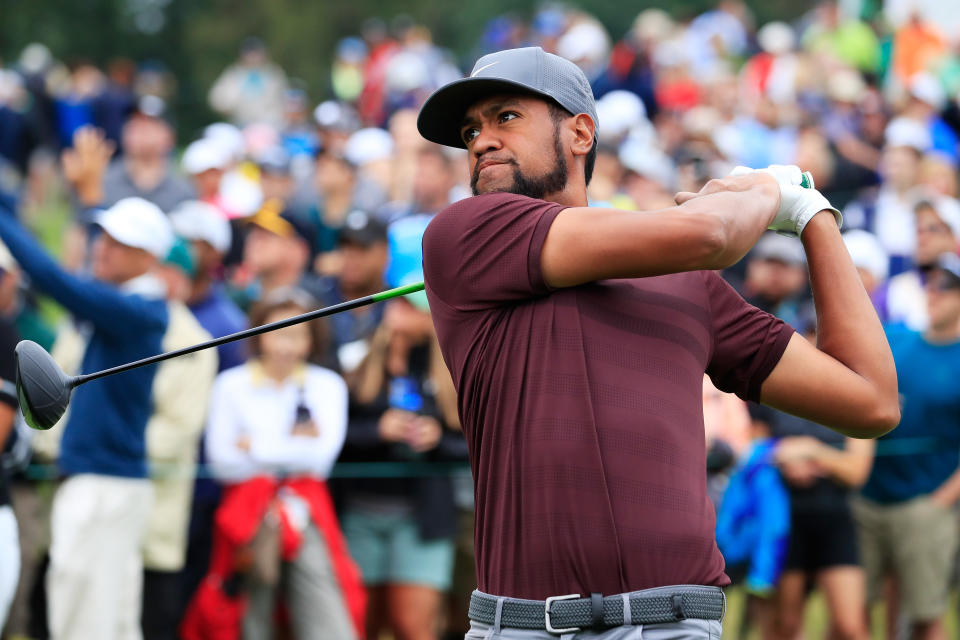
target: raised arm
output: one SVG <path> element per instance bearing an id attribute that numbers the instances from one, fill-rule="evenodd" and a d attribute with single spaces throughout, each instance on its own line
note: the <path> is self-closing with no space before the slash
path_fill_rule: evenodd
<path id="1" fill-rule="evenodd" d="M 761 401 L 770 406 L 818 422 L 854 438 L 873 438 L 888 432 L 898 424 L 900 416 L 895 365 L 882 327 L 843 242 L 834 217 L 820 212 L 808 223 L 801 236 L 806 252 L 817 315 L 818 338 L 816 347 L 798 335 L 793 336 L 781 359 L 761 387 Z"/>
<path id="2" fill-rule="evenodd" d="M 11 212 L 0 209 L 0 237 L 7 246 L 21 268 L 30 278 L 35 287 L 51 297 L 77 317 L 91 322 L 100 330 L 119 339 L 127 339 L 144 331 L 165 331 L 167 319 L 165 310 L 139 296 L 125 295 L 117 287 L 95 280 L 80 278 L 65 271 L 16 220 Z"/>
<path id="3" fill-rule="evenodd" d="M 766 174 L 754 173 L 749 175 L 712 180 L 700 194 L 678 194 L 678 206 L 654 212 L 635 212 L 584 207 L 564 209 L 553 221 L 542 250 L 541 262 L 544 279 L 552 287 L 567 287 L 602 279 L 640 277 L 687 271 L 720 269 L 732 265 L 745 255 L 771 223 L 777 212 L 780 200 L 780 190 L 776 180 Z"/>

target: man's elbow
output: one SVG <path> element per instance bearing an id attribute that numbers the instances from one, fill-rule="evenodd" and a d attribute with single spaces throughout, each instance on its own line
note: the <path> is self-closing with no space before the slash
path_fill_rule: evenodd
<path id="1" fill-rule="evenodd" d="M 899 423 L 901 416 L 899 404 L 894 396 L 893 401 L 887 400 L 875 403 L 872 410 L 865 413 L 855 433 L 849 434 L 853 437 L 864 439 L 871 439 L 880 437 L 896 428 Z"/>

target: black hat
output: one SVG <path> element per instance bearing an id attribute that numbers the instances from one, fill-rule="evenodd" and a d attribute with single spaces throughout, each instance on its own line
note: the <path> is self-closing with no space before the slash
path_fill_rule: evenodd
<path id="1" fill-rule="evenodd" d="M 960 288 L 960 256 L 952 252 L 940 254 L 933 266 L 934 269 L 944 272 L 947 279 L 943 282 L 943 287 L 953 289 Z"/>
<path id="2" fill-rule="evenodd" d="M 379 219 L 361 210 L 354 210 L 347 215 L 340 231 L 339 243 L 349 243 L 367 247 L 375 243 L 387 241 L 387 228 Z"/>

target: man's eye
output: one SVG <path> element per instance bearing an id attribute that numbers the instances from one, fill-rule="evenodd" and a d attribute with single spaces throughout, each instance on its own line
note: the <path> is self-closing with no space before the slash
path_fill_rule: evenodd
<path id="1" fill-rule="evenodd" d="M 479 135 L 479 129 L 475 127 L 471 127 L 463 130 L 462 135 L 462 140 L 466 143 L 470 142 Z"/>
<path id="2" fill-rule="evenodd" d="M 514 112 L 504 112 L 499 115 L 500 122 L 505 122 L 514 119 L 519 115 Z"/>

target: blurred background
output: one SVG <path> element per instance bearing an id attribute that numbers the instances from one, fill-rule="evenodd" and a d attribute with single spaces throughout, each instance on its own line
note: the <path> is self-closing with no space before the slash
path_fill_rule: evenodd
<path id="1" fill-rule="evenodd" d="M 960 482 L 960 271 L 956 258 L 960 225 L 960 10 L 937 0 L 846 0 L 821 2 L 678 0 L 668 6 L 595 0 L 588 5 L 496 0 L 450 6 L 421 0 L 348 2 L 185 0 L 0 0 L 0 206 L 26 236 L 1 234 L 11 247 L 0 251 L 0 377 L 9 380 L 15 340 L 30 338 L 51 351 L 67 372 L 80 369 L 99 335 L 122 329 L 91 279 L 108 282 L 112 296 L 139 274 L 161 280 L 170 319 L 165 350 L 422 279 L 420 239 L 433 214 L 470 194 L 466 152 L 428 144 L 415 129 L 417 110 L 434 89 L 467 73 L 483 53 L 534 45 L 574 61 L 586 72 L 598 101 L 599 153 L 589 195 L 592 205 L 635 210 L 665 209 L 678 191 L 694 191 L 738 165 L 798 164 L 843 214 L 846 244 L 894 344 L 903 398 L 914 398 L 900 428 L 873 447 L 703 386 L 709 487 L 718 509 L 718 540 L 734 580 L 724 638 L 957 638 L 957 560 Z M 160 371 L 138 406 L 124 394 L 103 399 L 103 412 L 143 412 L 146 449 L 154 505 L 138 526 L 106 517 L 100 530 L 137 550 L 138 578 L 123 577 L 128 602 L 110 601 L 93 617 L 79 613 L 102 586 L 89 578 L 115 562 L 59 545 L 84 514 L 56 508 L 57 497 L 105 495 L 109 489 L 77 486 L 74 462 L 79 452 L 112 450 L 96 415 L 74 415 L 49 432 L 31 433 L 14 414 L 15 398 L 0 395 L 0 589 L 1 637 L 261 638 L 278 637 L 462 638 L 473 577 L 471 478 L 452 385 L 438 350 L 424 295 L 377 305 L 276 339 L 220 348 L 212 360 L 189 359 Z M 722 274 L 745 298 L 815 340 L 816 322 L 800 241 L 769 233 L 745 259 Z M 102 209 L 143 222 L 134 232 L 98 218 Z M 86 471 L 98 477 L 116 477 L 110 463 Z"/>

